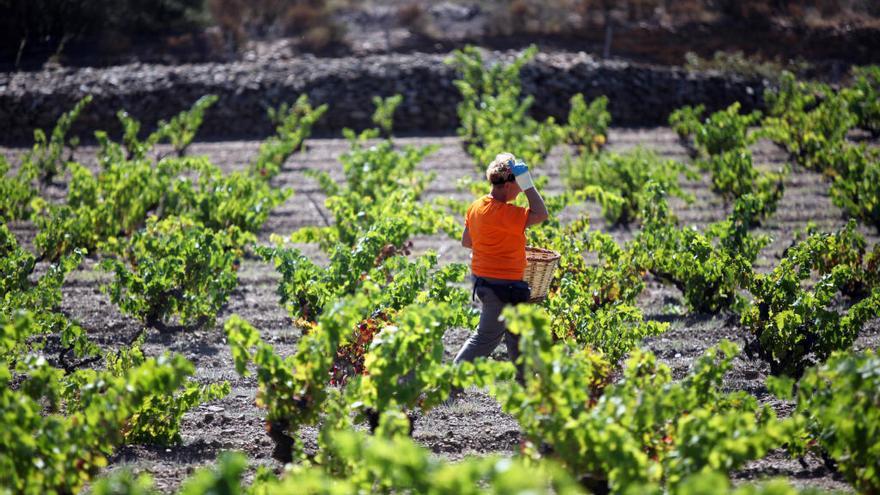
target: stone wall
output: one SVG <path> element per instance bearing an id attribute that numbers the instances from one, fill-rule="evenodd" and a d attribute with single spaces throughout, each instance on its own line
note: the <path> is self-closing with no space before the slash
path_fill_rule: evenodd
<path id="1" fill-rule="evenodd" d="M 62 69 L 0 74 L 0 143 L 30 143 L 34 128 L 50 128 L 59 115 L 87 93 L 95 97 L 74 129 L 87 139 L 95 129 L 120 132 L 115 113 L 123 108 L 148 127 L 185 109 L 203 94 L 216 93 L 220 100 L 207 112 L 199 137 L 205 139 L 263 138 L 274 131 L 266 116 L 266 107 L 293 101 L 300 93 L 308 93 L 313 103 L 329 103 L 330 108 L 315 130 L 324 134 L 335 133 L 344 127 L 362 128 L 370 124 L 373 96 L 400 93 L 406 98 L 396 114 L 395 129 L 399 132 L 453 132 L 457 125 L 456 106 L 460 98 L 453 82 L 456 73 L 443 62 L 444 55 L 397 54 L 329 59 L 313 58 L 256 63 L 204 64 L 169 66 L 140 64 L 97 69 Z M 598 61 L 583 53 L 543 53 L 524 68 L 522 75 L 524 93 L 535 95 L 534 115 L 541 118 L 551 115 L 565 119 L 571 95 L 582 92 L 589 98 L 608 95 L 614 126 L 664 126 L 669 112 L 683 105 L 702 103 L 712 110 L 740 100 L 745 110 L 760 108 L 765 81 L 743 80 L 717 74 L 694 74 L 678 69 L 631 64 L 617 61 Z M 489 59 L 511 59 L 512 53 L 490 53 Z"/>

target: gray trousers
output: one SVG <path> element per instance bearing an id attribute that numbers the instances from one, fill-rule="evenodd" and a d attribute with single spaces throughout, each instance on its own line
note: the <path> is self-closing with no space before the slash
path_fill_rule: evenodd
<path id="1" fill-rule="evenodd" d="M 482 308 L 477 332 L 468 339 L 459 351 L 454 360 L 455 363 L 466 361 L 472 361 L 476 358 L 489 356 L 504 338 L 510 360 L 515 363 L 519 355 L 518 343 L 520 338 L 507 330 L 505 324 L 498 319 L 507 303 L 500 301 L 492 290 L 484 285 L 476 287 L 476 295 L 482 303 Z M 518 366 L 518 376 L 522 374 Z M 496 279 L 486 279 L 490 281 L 496 281 Z"/>

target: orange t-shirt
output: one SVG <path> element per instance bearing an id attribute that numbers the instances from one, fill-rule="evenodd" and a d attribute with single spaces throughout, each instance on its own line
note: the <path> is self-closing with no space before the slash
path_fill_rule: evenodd
<path id="1" fill-rule="evenodd" d="M 529 209 L 496 200 L 487 195 L 471 203 L 466 213 L 465 224 L 469 231 L 472 242 L 472 257 L 471 266 L 473 274 L 477 276 L 513 280 L 522 280 L 526 264 L 525 248 L 526 244 L 525 230 Z"/>

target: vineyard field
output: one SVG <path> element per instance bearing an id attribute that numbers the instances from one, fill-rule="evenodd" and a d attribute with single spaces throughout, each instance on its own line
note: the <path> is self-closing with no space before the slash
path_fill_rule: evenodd
<path id="1" fill-rule="evenodd" d="M 239 282 L 213 328 L 167 333 L 149 329 L 143 349 L 150 356 L 173 350 L 195 363 L 195 379 L 202 384 L 228 380 L 232 391 L 226 398 L 197 407 L 183 417 L 180 445 L 121 447 L 110 459 L 110 471 L 126 465 L 152 474 L 160 491 L 174 491 L 196 467 L 212 463 L 223 450 L 242 450 L 254 463 L 280 467 L 272 457 L 272 442 L 264 431 L 265 410 L 256 407 L 257 379 L 237 374 L 222 327 L 230 315 L 238 314 L 262 331 L 260 335 L 284 357 L 293 353 L 301 335 L 275 294 L 281 277 L 270 263 L 248 256 L 238 270 Z M 440 406 L 415 418 L 413 438 L 437 455 L 454 460 L 472 454 L 516 452 L 523 438 L 516 420 L 502 412 L 497 402 L 482 390 L 469 389 L 462 400 L 450 406 Z M 647 319 L 670 323 L 668 332 L 646 339 L 642 345 L 671 367 L 674 378 L 681 378 L 704 351 L 725 338 L 743 345 L 743 333 L 736 316 L 703 315 L 688 310 L 681 292 L 649 277 L 636 303 Z M 273 211 L 258 235 L 258 244 L 268 244 L 271 234 L 286 236 L 300 227 L 329 225 L 332 215 L 324 208 L 325 195 L 306 170 L 326 170 L 334 180 L 342 180 L 338 157 L 349 149 L 346 139 L 307 139 L 305 151 L 294 154 L 271 181 L 273 187 L 290 187 L 296 192 Z M 773 240 L 760 253 L 755 264 L 757 272 L 768 273 L 780 260 L 784 251 L 810 221 L 827 233 L 847 225 L 844 213 L 830 201 L 828 181 L 820 174 L 797 167 L 785 178 L 785 192 L 775 211 L 755 232 L 769 235 Z M 143 324 L 121 312 L 100 289 L 113 275 L 95 269 L 97 261 L 91 256 L 65 278 L 61 311 L 79 322 L 94 342 L 103 348 L 115 348 L 129 342 Z M 439 147 L 418 166 L 437 175 L 424 194 L 425 200 L 441 197 L 468 199 L 471 192 L 458 190 L 455 183 L 463 177 L 479 178 L 458 136 L 409 136 L 395 138 L 397 146 L 434 144 Z M 803 465 L 780 450 L 733 473 L 733 480 L 783 476 L 798 485 L 851 491 L 851 487 L 827 468 L 820 458 L 808 454 Z M 682 189 L 695 197 L 691 204 L 671 197 L 670 204 L 682 223 L 700 228 L 723 219 L 731 212 L 720 196 L 712 192 L 708 173 L 697 180 L 681 180 Z M 618 152 L 642 146 L 664 157 L 682 161 L 691 160 L 675 132 L 668 128 L 631 129 L 610 128 L 607 149 Z M 775 407 L 782 417 L 790 406 L 774 397 L 764 386 L 770 371 L 767 363 L 741 355 L 734 360 L 732 371 L 725 377 L 724 390 L 744 390 Z M 195 142 L 188 148 L 188 155 L 205 155 L 225 172 L 245 170 L 258 153 L 259 141 Z M 438 252 L 441 264 L 468 261 L 469 252 L 444 234 L 414 236 L 413 255 L 432 249 Z M 532 174 L 549 178 L 547 193 L 563 193 L 562 168 L 567 149 L 558 145 Z M 786 151 L 764 139 L 751 147 L 757 168 L 771 170 L 786 162 Z M 639 229 L 608 225 L 597 203 L 585 203 L 593 228 L 607 232 L 620 243 L 631 239 Z M 866 325 L 853 346 L 856 350 L 880 347 L 880 319 L 875 318 Z M 7 224 L 23 246 L 31 250 L 38 229 L 31 222 L 17 221 Z M 444 336 L 445 361 L 450 361 L 471 330 L 456 327 Z M 82 145 L 74 153 L 75 160 L 97 171 L 96 147 Z M 50 200 L 63 201 L 67 184 L 55 180 L 43 194 Z M 323 264 L 327 257 L 313 244 L 295 244 L 304 254 Z M 304 427 L 305 448 L 316 448 L 316 428 Z M 875 230 L 860 224 L 859 229 L 871 246 L 880 239 Z M 23 149 L 0 148 L 14 168 Z M 580 212 L 566 209 L 562 215 L 570 221 Z M 506 357 L 503 345 L 495 351 L 498 358 Z M 37 273 L 44 271 L 48 263 L 40 262 Z M 171 150 L 160 144 L 158 152 Z"/>

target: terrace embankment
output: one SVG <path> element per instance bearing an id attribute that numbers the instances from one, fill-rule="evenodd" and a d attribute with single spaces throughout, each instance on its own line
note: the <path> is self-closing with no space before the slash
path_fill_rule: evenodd
<path id="1" fill-rule="evenodd" d="M 217 140 L 265 137 L 274 132 L 265 108 L 295 100 L 299 94 L 308 94 L 313 104 L 329 103 L 328 113 L 316 124 L 318 133 L 333 134 L 345 127 L 362 128 L 371 125 L 372 97 L 402 94 L 405 100 L 396 113 L 395 131 L 407 133 L 452 132 L 458 125 L 456 106 L 461 96 L 454 84 L 456 71 L 444 61 L 449 55 L 416 53 L 334 58 L 308 57 L 250 62 L 189 64 L 173 66 L 138 64 L 102 68 L 60 69 L 0 74 L 0 142 L 7 144 L 30 144 L 35 128 L 50 129 L 58 117 L 86 94 L 95 98 L 73 128 L 87 140 L 94 129 L 104 129 L 114 135 L 121 131 L 115 112 L 123 109 L 149 127 L 189 107 L 200 95 L 217 94 L 220 99 L 206 114 L 199 138 Z M 589 98 L 607 95 L 615 125 L 626 127 L 664 125 L 671 110 L 690 104 L 704 104 L 712 111 L 738 100 L 746 110 L 760 107 L 767 81 L 744 79 L 716 73 L 692 73 L 679 68 L 600 60 L 582 52 L 540 53 L 522 72 L 523 93 L 535 96 L 534 116 L 566 119 L 572 94 L 583 93 Z M 517 52 L 486 52 L 491 60 L 511 60 Z"/>

